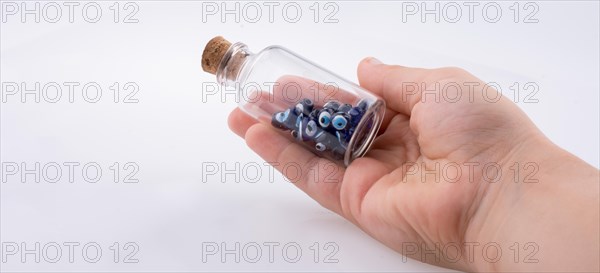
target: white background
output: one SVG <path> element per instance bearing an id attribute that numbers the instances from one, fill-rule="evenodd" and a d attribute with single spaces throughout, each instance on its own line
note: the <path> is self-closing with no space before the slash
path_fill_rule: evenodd
<path id="1" fill-rule="evenodd" d="M 48 7 L 36 24 L 34 16 L 7 15 L 3 4 L 1 29 L 1 83 L 25 83 L 28 89 L 51 82 L 62 84 L 63 95 L 55 104 L 29 94 L 22 103 L 21 94 L 11 95 L 2 88 L 0 158 L 4 165 L 24 163 L 31 170 L 40 161 L 40 172 L 48 162 L 77 162 L 73 183 L 68 182 L 68 168 L 63 165 L 61 179 L 54 184 L 27 174 L 24 184 L 19 174 L 6 176 L 1 185 L 1 241 L 5 247 L 13 243 L 33 250 L 37 241 L 41 247 L 62 244 L 62 256 L 56 264 L 47 262 L 55 256 L 53 247 L 36 262 L 34 255 L 6 255 L 0 266 L 3 271 L 224 271 L 248 270 L 307 271 L 438 271 L 442 269 L 402 258 L 336 215 L 324 209 L 277 174 L 270 176 L 270 170 L 226 125 L 227 116 L 236 106 L 235 97 L 203 96 L 203 83 L 215 83 L 214 76 L 201 71 L 201 52 L 207 40 L 219 34 L 233 41 L 244 41 L 255 52 L 269 45 L 280 44 L 356 82 L 356 66 L 363 57 L 374 56 L 387 63 L 421 67 L 461 66 L 488 82 L 503 82 L 503 95 L 513 96 L 510 85 L 532 83 L 539 87 L 534 103 L 522 102 L 531 91 L 523 90 L 517 103 L 551 140 L 595 166 L 599 166 L 599 4 L 595 1 L 559 1 L 537 2 L 525 9 L 524 2 L 519 5 L 520 12 L 515 21 L 514 1 L 498 2 L 503 12 L 496 23 L 486 22 L 496 16 L 491 8 L 484 17 L 481 2 L 469 22 L 468 7 L 458 1 L 463 16 L 454 24 L 455 7 L 440 2 L 440 23 L 430 14 L 422 22 L 420 12 L 404 19 L 402 2 L 335 2 L 327 10 L 322 2 L 315 21 L 314 1 L 297 2 L 303 12 L 296 23 L 286 22 L 296 17 L 293 8 L 286 14 L 279 3 L 270 23 L 267 6 L 260 2 L 262 17 L 254 24 L 255 9 L 241 1 L 239 23 L 229 14 L 222 23 L 221 12 L 208 16 L 201 2 L 133 2 L 139 9 L 132 18 L 138 23 L 122 23 L 133 7 L 125 10 L 122 2 L 117 24 L 114 20 L 113 1 L 99 2 L 103 12 L 97 23 L 91 23 L 82 14 L 82 3 L 74 8 L 73 22 L 69 22 L 67 7 L 61 1 L 62 16 L 56 24 L 44 20 L 54 18 L 54 8 Z M 219 254 L 203 258 L 202 244 L 207 242 L 224 243 L 229 249 L 268 242 L 278 243 L 271 264 L 266 246 L 258 263 L 244 261 L 255 257 L 253 248 L 237 264 L 230 254 L 223 263 Z M 113 101 L 113 82 L 138 84 L 137 103 L 122 103 L 129 90 L 121 90 L 118 104 Z M 94 81 L 102 87 L 102 96 L 96 104 L 84 101 L 81 86 Z M 103 171 L 99 182 L 89 184 L 81 174 L 83 164 L 96 162 Z M 81 248 L 88 243 L 100 245 L 103 254 L 95 264 L 84 260 L 96 257 L 93 247 L 85 258 Z M 286 243 L 301 247 L 303 253 L 296 264 L 285 260 L 296 256 L 292 248 L 285 258 L 281 251 Z M 122 263 L 133 248 L 122 249 L 128 241 L 138 246 L 137 263 Z M 128 161 L 140 168 L 133 176 L 139 183 L 122 183 L 133 168 L 122 169 Z M 79 243 L 70 264 L 65 242 Z M 114 183 L 114 171 L 108 167 L 120 162 L 119 183 Z M 65 82 L 77 82 L 72 103 Z M 121 245 L 117 263 L 110 247 L 117 241 Z M 533 10 L 535 23 L 522 22 Z M 338 23 L 325 23 L 325 16 L 336 10 L 331 18 Z M 208 165 L 219 167 L 215 175 L 205 169 Z M 331 252 L 335 262 L 323 263 Z M 317 242 L 319 254 L 310 248 Z M 338 247 L 325 248 L 327 242 Z M 224 175 L 223 169 L 234 170 Z"/>

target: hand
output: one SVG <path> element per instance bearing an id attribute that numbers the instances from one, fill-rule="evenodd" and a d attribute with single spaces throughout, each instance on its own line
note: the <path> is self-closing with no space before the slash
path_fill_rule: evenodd
<path id="1" fill-rule="evenodd" d="M 373 58 L 367 58 L 359 64 L 358 75 L 361 86 L 383 98 L 388 108 L 378 137 L 365 157 L 357 159 L 347 168 L 337 167 L 332 173 L 332 163 L 313 154 L 266 125 L 258 123 L 237 108 L 228 118 L 231 129 L 246 140 L 248 146 L 268 162 L 277 162 L 275 167 L 320 204 L 351 221 L 371 236 L 399 252 L 421 261 L 454 269 L 474 271 L 511 270 L 598 270 L 598 171 L 554 145 L 543 135 L 518 107 L 469 73 L 457 68 L 424 69 L 385 65 Z M 503 251 L 499 259 L 494 254 L 494 248 L 486 252 L 481 249 L 489 243 Z M 282 168 L 292 163 L 302 166 L 302 175 L 297 175 L 294 168 Z M 561 240 L 559 234 L 566 232 L 572 238 Z M 568 187 L 561 178 L 576 181 Z M 324 180 L 335 181 L 340 183 L 324 183 Z M 533 256 L 525 257 L 533 251 L 537 252 Z M 515 250 L 520 251 L 515 259 Z"/>

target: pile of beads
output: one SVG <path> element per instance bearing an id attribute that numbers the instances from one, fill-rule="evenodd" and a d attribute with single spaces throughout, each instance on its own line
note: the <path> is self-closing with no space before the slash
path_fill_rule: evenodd
<path id="1" fill-rule="evenodd" d="M 335 100 L 331 100 L 324 104 L 322 108 L 317 107 L 310 99 L 305 98 L 291 108 L 281 112 L 276 112 L 272 117 L 271 124 L 275 127 L 284 130 L 290 130 L 292 135 L 296 140 L 306 142 L 313 142 L 315 150 L 319 153 L 329 152 L 336 159 L 342 159 L 345 153 L 349 142 L 359 122 L 365 113 L 368 105 L 365 101 L 361 101 L 354 107 L 350 104 L 343 104 Z"/>

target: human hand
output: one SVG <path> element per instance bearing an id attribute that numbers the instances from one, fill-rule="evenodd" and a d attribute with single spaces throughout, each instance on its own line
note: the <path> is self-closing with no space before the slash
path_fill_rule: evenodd
<path id="1" fill-rule="evenodd" d="M 455 269 L 472 271 L 511 270 L 598 270 L 598 244 L 583 248 L 584 241 L 598 242 L 598 233 L 589 233 L 588 228 L 598 227 L 598 210 L 586 209 L 598 205 L 598 171 L 551 143 L 516 105 L 503 97 L 496 101 L 498 92 L 467 72 L 456 68 L 424 69 L 385 65 L 370 57 L 359 64 L 358 73 L 360 85 L 385 99 L 388 107 L 380 133 L 367 155 L 356 160 L 345 169 L 333 164 L 328 160 L 318 157 L 266 125 L 258 123 L 236 108 L 228 118 L 231 129 L 246 140 L 248 146 L 268 162 L 277 162 L 274 167 L 293 180 L 294 184 L 322 205 L 349 220 L 376 239 L 399 252 L 421 261 Z M 521 255 L 515 260 L 508 250 L 516 242 L 521 251 L 526 243 L 536 244 L 540 253 L 528 264 Z M 499 244 L 505 255 L 491 264 L 480 248 L 489 243 Z M 568 233 L 576 238 L 569 241 L 555 239 L 562 225 L 586 226 L 582 232 L 580 228 Z M 302 175 L 286 173 L 288 164 L 301 165 Z M 577 180 L 578 187 L 565 186 L 560 177 Z M 575 255 L 560 252 L 560 248 L 584 251 Z M 573 216 L 578 213 L 587 217 L 583 224 Z M 566 205 L 556 202 L 557 198 L 567 198 L 571 203 Z M 469 247 L 476 247 L 474 253 L 469 253 Z"/>

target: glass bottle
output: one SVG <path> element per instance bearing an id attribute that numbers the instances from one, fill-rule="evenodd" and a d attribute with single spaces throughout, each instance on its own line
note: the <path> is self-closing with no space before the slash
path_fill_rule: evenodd
<path id="1" fill-rule="evenodd" d="M 251 52 L 245 44 L 239 42 L 232 44 L 219 35 L 208 42 L 203 54 L 202 66 L 205 71 L 215 74 L 219 85 L 236 88 L 240 94 L 239 107 L 249 115 L 281 132 L 316 154 L 347 166 L 355 159 L 363 156 L 368 150 L 377 134 L 382 121 L 386 105 L 383 100 L 359 86 L 280 46 L 270 46 L 255 54 Z"/>

